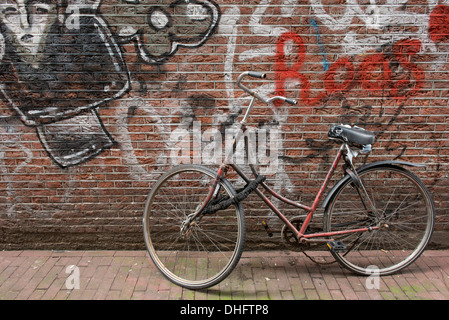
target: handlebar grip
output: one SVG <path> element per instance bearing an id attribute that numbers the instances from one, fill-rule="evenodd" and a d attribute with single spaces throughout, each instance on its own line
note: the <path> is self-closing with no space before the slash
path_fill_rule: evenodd
<path id="1" fill-rule="evenodd" d="M 295 105 L 297 104 L 297 101 L 292 99 L 287 99 L 289 98 L 285 99 L 285 103 L 286 102 L 290 104 Z"/>
<path id="2" fill-rule="evenodd" d="M 248 75 L 252 77 L 263 79 L 266 78 L 266 74 L 258 72 L 254 72 L 250 71 L 249 73 L 248 71 Z"/>

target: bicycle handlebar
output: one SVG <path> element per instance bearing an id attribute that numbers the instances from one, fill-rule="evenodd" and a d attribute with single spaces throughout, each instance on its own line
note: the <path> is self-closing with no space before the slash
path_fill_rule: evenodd
<path id="1" fill-rule="evenodd" d="M 294 100 L 286 97 L 280 96 L 276 96 L 271 98 L 267 100 L 258 94 L 258 92 L 250 89 L 241 83 L 244 77 L 248 76 L 256 78 L 264 79 L 266 78 L 266 74 L 258 72 L 249 71 L 241 73 L 237 79 L 237 85 L 244 91 L 254 97 L 268 104 L 276 100 L 281 100 L 290 104 L 295 105 L 298 103 Z"/>
<path id="2" fill-rule="evenodd" d="M 286 102 L 293 105 L 297 105 L 297 101 L 292 99 L 286 98 L 285 101 Z"/>
<path id="3" fill-rule="evenodd" d="M 257 78 L 264 79 L 266 78 L 266 74 L 258 72 L 254 72 L 250 71 L 249 73 L 248 71 L 248 76 L 249 76 Z"/>

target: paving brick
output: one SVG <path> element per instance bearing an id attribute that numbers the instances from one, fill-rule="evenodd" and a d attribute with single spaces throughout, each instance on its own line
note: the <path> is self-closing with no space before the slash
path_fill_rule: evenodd
<path id="1" fill-rule="evenodd" d="M 342 292 L 346 300 L 358 300 L 358 296 L 351 286 L 350 281 L 346 278 L 337 278 L 337 282 L 339 283 L 340 289 Z"/>
<path id="2" fill-rule="evenodd" d="M 207 290 L 193 291 L 181 288 L 166 280 L 149 259 L 145 252 L 138 251 L 122 252 L 97 251 L 93 252 L 52 252 L 40 251 L 34 252 L 23 251 L 19 252 L 0 252 L 0 299 L 7 300 L 39 299 L 50 300 L 196 300 L 390 300 L 449 300 L 449 280 L 446 267 L 449 256 L 447 251 L 428 251 L 414 264 L 400 273 L 379 278 L 379 288 L 368 288 L 365 281 L 369 278 L 356 276 L 336 265 L 319 266 L 299 254 L 272 251 L 244 253 L 241 261 L 231 275 L 221 283 Z M 71 274 L 65 271 L 68 265 L 77 265 L 80 271 L 80 289 L 68 289 L 65 282 Z"/>
<path id="3" fill-rule="evenodd" d="M 342 290 L 332 289 L 330 290 L 329 291 L 333 300 L 345 300 L 345 298 L 341 291 Z"/>
<path id="4" fill-rule="evenodd" d="M 324 300 L 329 300 L 331 299 L 331 295 L 328 288 L 326 284 L 322 278 L 314 278 L 313 281 L 317 292 L 319 296 L 319 299 Z"/>

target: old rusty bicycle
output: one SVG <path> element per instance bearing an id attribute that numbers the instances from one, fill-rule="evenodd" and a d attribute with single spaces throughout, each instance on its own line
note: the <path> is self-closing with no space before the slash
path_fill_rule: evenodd
<path id="1" fill-rule="evenodd" d="M 353 159 L 360 154 L 368 154 L 375 141 L 375 134 L 364 129 L 342 125 L 333 125 L 327 135 L 340 144 L 336 155 L 313 203 L 309 206 L 289 199 L 277 193 L 265 183 L 265 177 L 259 174 L 257 166 L 249 164 L 255 178 L 251 179 L 236 163 L 229 163 L 230 153 L 217 172 L 205 166 L 190 164 L 176 166 L 161 176 L 152 188 L 147 199 L 143 216 L 144 238 L 150 257 L 162 274 L 175 284 L 191 289 L 203 289 L 217 284 L 230 274 L 240 259 L 245 244 L 245 221 L 242 201 L 252 192 L 256 193 L 284 224 L 283 233 L 290 243 L 301 245 L 316 243 L 325 243 L 336 261 L 348 269 L 360 275 L 371 275 L 371 266 L 376 266 L 379 275 L 388 275 L 407 267 L 417 259 L 429 243 L 434 228 L 435 212 L 432 197 L 422 181 L 404 166 L 423 166 L 407 162 L 394 160 L 373 162 L 355 169 Z M 251 96 L 251 101 L 239 124 L 241 129 L 233 139 L 234 147 L 242 137 L 250 113 L 257 99 L 269 105 L 277 100 L 296 105 L 294 100 L 279 96 L 268 99 L 241 83 L 245 77 L 265 78 L 265 74 L 254 72 L 244 72 L 237 78 L 237 85 Z M 280 200 L 296 209 L 305 211 L 305 218 L 300 221 L 290 221 L 267 196 Z M 324 210 L 322 232 L 310 232 L 309 225 L 320 203 Z M 324 198 L 324 193 L 338 165 L 343 160 L 344 177 L 334 185 Z M 247 183 L 237 191 L 225 177 L 231 169 Z"/>

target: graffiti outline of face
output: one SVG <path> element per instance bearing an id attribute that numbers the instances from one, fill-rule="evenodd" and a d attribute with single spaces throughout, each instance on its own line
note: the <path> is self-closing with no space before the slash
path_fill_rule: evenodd
<path id="1" fill-rule="evenodd" d="M 49 30 L 57 18 L 57 5 L 56 0 L 0 0 L 0 20 L 4 27 L 4 35 L 10 42 L 16 51 L 20 59 L 36 68 L 43 57 L 43 48 L 45 44 L 45 40 Z"/>

